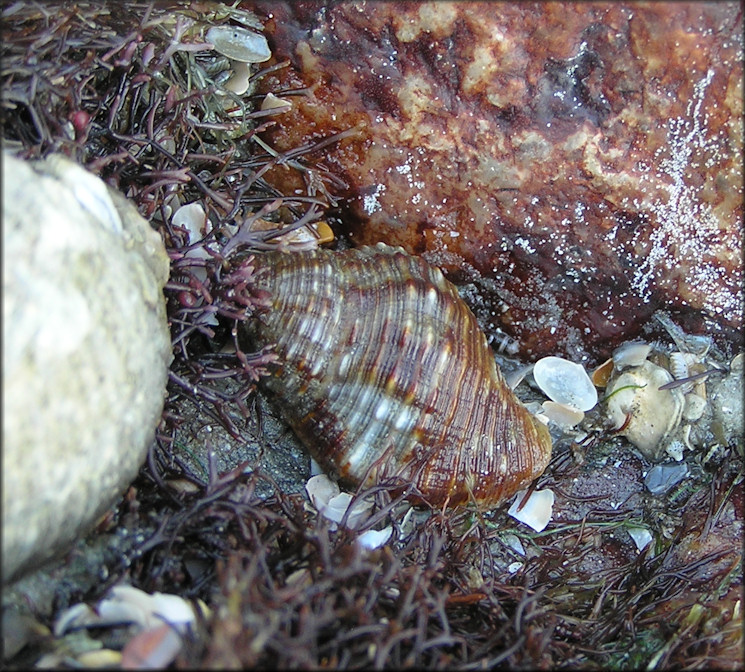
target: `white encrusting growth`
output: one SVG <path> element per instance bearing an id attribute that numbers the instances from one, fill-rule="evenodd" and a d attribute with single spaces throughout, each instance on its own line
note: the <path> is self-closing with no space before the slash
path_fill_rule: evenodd
<path id="1" fill-rule="evenodd" d="M 633 274 L 632 286 L 645 300 L 650 298 L 653 286 L 663 271 L 672 269 L 672 264 L 680 265 L 681 261 L 687 264 L 686 282 L 696 287 L 705 302 L 704 308 L 712 313 L 732 317 L 741 310 L 740 297 L 722 286 L 721 280 L 724 269 L 712 260 L 711 240 L 717 240 L 721 238 L 720 222 L 710 205 L 699 200 L 699 192 L 704 188 L 689 184 L 688 172 L 696 169 L 703 156 L 708 155 L 708 162 L 720 160 L 728 142 L 724 136 L 711 136 L 708 127 L 708 114 L 701 114 L 706 91 L 714 78 L 714 70 L 709 69 L 701 80 L 696 83 L 684 117 L 673 118 L 668 123 L 668 143 L 658 151 L 659 165 L 656 176 L 668 193 L 667 201 L 659 199 L 652 203 L 650 209 L 658 222 L 649 239 L 650 247 Z"/>

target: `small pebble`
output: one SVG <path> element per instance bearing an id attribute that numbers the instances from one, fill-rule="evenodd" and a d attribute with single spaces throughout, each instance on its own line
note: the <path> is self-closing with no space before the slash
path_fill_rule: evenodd
<path id="1" fill-rule="evenodd" d="M 647 474 L 644 480 L 645 485 L 652 494 L 658 495 L 663 494 L 668 491 L 685 477 L 688 473 L 688 468 L 686 463 L 682 462 L 674 462 L 672 463 L 658 464 L 651 468 Z"/>

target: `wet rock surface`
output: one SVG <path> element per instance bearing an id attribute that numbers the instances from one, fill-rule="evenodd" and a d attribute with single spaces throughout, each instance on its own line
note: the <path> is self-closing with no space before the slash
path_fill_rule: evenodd
<path id="1" fill-rule="evenodd" d="M 23 573 L 64 550 L 89 529 L 135 477 L 160 418 L 171 351 L 162 288 L 168 276 L 168 260 L 161 239 L 130 204 L 94 176 L 58 155 L 41 162 L 27 163 L 3 153 L 3 582 Z"/>
<path id="2" fill-rule="evenodd" d="M 293 66 L 265 79 L 266 90 L 300 89 L 287 116 L 267 136 L 280 149 L 295 147 L 333 132 L 357 125 L 360 134 L 324 152 L 323 162 L 348 185 L 338 212 L 355 245 L 380 241 L 404 247 L 449 271 L 451 279 L 476 285 L 481 303 L 474 305 L 486 329 L 500 327 L 518 340 L 523 355 L 607 356 L 612 348 L 635 335 L 656 308 L 675 309 L 686 330 L 708 329 L 734 337 L 732 329 L 742 325 L 742 14 L 738 3 L 568 3 L 505 4 L 479 3 L 292 3 L 258 2 L 276 61 L 289 58 Z M 291 187 L 288 171 L 279 168 L 269 175 L 276 183 Z"/>

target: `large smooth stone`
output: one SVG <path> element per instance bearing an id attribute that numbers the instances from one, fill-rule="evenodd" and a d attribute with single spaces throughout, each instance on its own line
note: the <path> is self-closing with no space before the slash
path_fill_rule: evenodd
<path id="1" fill-rule="evenodd" d="M 130 203 L 84 169 L 59 156 L 28 164 L 3 152 L 3 447 L 2 568 L 4 584 L 60 553 L 86 532 L 131 482 L 144 459 L 162 411 L 171 348 L 162 289 L 169 275 L 169 262 L 162 241 Z"/>

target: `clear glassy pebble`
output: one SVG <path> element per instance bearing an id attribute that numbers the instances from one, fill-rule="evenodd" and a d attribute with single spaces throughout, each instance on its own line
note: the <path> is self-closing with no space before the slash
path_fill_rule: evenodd
<path id="1" fill-rule="evenodd" d="M 596 405 L 598 398 L 596 389 L 582 365 L 570 361 L 556 356 L 547 356 L 536 362 L 533 372 L 534 379 L 540 388 L 552 401 L 576 408 L 581 411 L 588 411 Z"/>
<path id="2" fill-rule="evenodd" d="M 674 462 L 672 463 L 658 464 L 651 468 L 647 474 L 644 480 L 645 485 L 650 492 L 655 495 L 663 494 L 668 491 L 683 479 L 688 473 L 688 468 L 686 463 L 682 462 Z"/>

